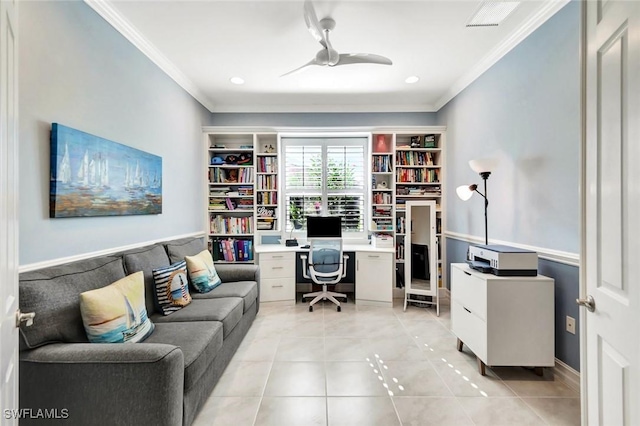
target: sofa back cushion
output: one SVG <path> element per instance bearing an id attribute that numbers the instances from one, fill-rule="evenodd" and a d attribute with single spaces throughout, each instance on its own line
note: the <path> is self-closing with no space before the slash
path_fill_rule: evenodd
<path id="1" fill-rule="evenodd" d="M 189 238 L 184 238 L 164 243 L 166 247 L 167 253 L 172 263 L 178 262 L 184 260 L 186 256 L 194 256 L 206 249 L 204 237 L 198 237 L 196 238 L 193 237 Z"/>
<path id="2" fill-rule="evenodd" d="M 125 268 L 127 274 L 132 274 L 141 270 L 144 274 L 145 292 L 145 302 L 148 314 L 150 315 L 155 312 L 162 312 L 155 301 L 155 281 L 153 275 L 153 270 L 159 268 L 170 266 L 169 258 L 164 248 L 161 244 L 157 244 L 127 251 L 122 254 Z"/>
<path id="3" fill-rule="evenodd" d="M 59 342 L 71 343 L 88 341 L 83 325 L 80 309 L 80 293 L 109 285 L 115 281 L 125 277 L 125 273 L 122 258 L 115 256 L 106 256 L 94 258 L 20 274 L 19 291 L 19 304 L 22 312 L 36 312 L 33 325 L 29 327 L 22 325 L 20 329 L 25 345 L 31 349 L 48 343 Z"/>

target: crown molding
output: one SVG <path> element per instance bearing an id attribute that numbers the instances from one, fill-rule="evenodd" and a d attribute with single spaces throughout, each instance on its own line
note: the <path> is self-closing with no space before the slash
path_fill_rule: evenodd
<path id="1" fill-rule="evenodd" d="M 214 102 L 202 91 L 172 62 L 165 56 L 129 22 L 115 9 L 109 0 L 85 0 L 83 1 L 104 19 L 161 69 L 164 72 L 188 93 L 212 113 L 215 108 Z"/>
<path id="2" fill-rule="evenodd" d="M 398 112 L 402 113 L 413 112 L 437 112 L 433 105 L 423 104 L 392 105 L 382 104 L 350 105 L 324 105 L 320 104 L 308 105 L 252 105 L 217 106 L 211 111 L 214 113 L 389 113 Z"/>
<path id="3" fill-rule="evenodd" d="M 434 107 L 437 112 L 440 109 L 472 83 L 497 62 L 562 8 L 571 1 L 569 0 L 547 0 L 537 13 L 532 16 L 529 20 L 517 28 L 508 38 L 503 41 L 492 51 L 487 55 L 468 72 L 454 83 L 436 103 Z"/>

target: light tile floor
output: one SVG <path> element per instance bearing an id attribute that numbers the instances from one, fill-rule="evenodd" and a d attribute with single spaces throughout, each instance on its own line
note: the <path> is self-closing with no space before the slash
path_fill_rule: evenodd
<path id="1" fill-rule="evenodd" d="M 392 308 L 357 306 L 349 301 L 338 314 L 332 304 L 319 305 L 310 313 L 306 304 L 299 303 L 294 306 L 262 305 L 256 320 L 195 421 L 194 426 L 233 425 L 279 426 L 346 425 L 380 426 L 403 425 L 580 425 L 580 395 L 560 381 L 547 368 L 543 377 L 538 377 L 531 371 L 518 367 L 488 369 L 485 377 L 478 374 L 475 356 L 465 348 L 462 353 L 456 350 L 456 338 L 450 331 L 449 306 L 444 303 L 438 318 L 433 308 L 410 307 L 404 312 L 400 303 Z"/>

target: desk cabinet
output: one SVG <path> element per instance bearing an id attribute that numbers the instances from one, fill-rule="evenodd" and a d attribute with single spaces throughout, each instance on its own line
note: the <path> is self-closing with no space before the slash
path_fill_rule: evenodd
<path id="1" fill-rule="evenodd" d="M 461 263 L 451 265 L 451 330 L 458 338 L 458 349 L 461 350 L 463 343 L 476 354 L 482 375 L 486 366 L 517 366 L 546 367 L 554 365 L 554 280 L 541 275 L 534 277 L 502 277 L 478 272 Z"/>
<path id="2" fill-rule="evenodd" d="M 383 304 L 391 306 L 392 302 L 393 260 L 393 253 L 387 252 L 375 253 L 377 252 L 356 252 L 356 286 L 355 293 L 356 303 L 362 303 L 373 302 L 377 304 Z"/>
<path id="3" fill-rule="evenodd" d="M 260 253 L 258 256 L 258 261 L 260 268 L 261 283 L 260 284 L 260 302 L 289 301 L 295 304 L 295 263 L 295 252 L 279 252 L 277 253 Z"/>

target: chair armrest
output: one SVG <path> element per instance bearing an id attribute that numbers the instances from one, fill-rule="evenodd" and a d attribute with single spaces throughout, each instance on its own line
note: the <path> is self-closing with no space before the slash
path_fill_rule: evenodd
<path id="1" fill-rule="evenodd" d="M 181 349 L 172 345 L 148 343 L 102 344 L 84 343 L 68 344 L 60 342 L 20 353 L 20 408 L 49 408 L 66 409 L 68 414 L 65 425 L 134 424 L 174 425 L 182 423 L 184 380 L 184 358 Z M 38 419 L 21 419 L 20 424 L 37 424 Z"/>
<path id="2" fill-rule="evenodd" d="M 216 270 L 222 282 L 247 281 L 254 281 L 260 284 L 260 270 L 258 265 L 248 264 L 216 264 Z"/>

